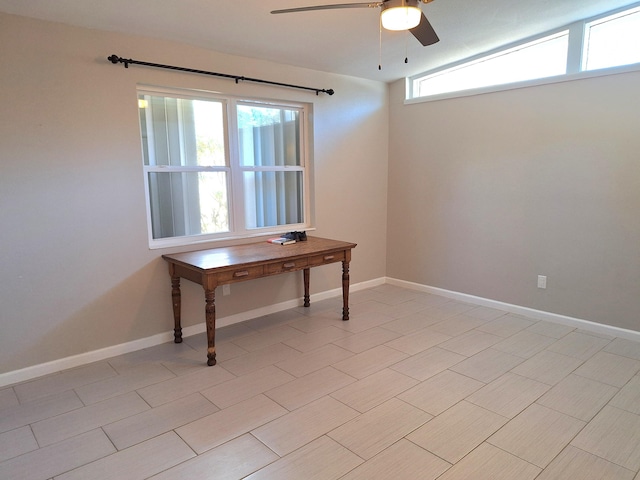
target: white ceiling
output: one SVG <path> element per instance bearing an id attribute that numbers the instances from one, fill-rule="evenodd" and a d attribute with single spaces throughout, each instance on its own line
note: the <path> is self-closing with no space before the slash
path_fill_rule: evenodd
<path id="1" fill-rule="evenodd" d="M 382 32 L 382 70 L 377 70 L 380 62 L 379 10 L 374 8 L 331 10 L 274 15 L 269 12 L 276 9 L 335 3 L 351 3 L 352 0 L 30 0 L 0 0 L 0 11 L 79 26 L 173 40 L 230 54 L 264 59 L 286 64 L 387 82 L 435 68 L 515 41 L 620 7 L 634 4 L 637 0 L 438 0 L 421 6 L 440 38 L 440 43 L 423 48 L 408 32 Z M 162 58 L 146 59 L 139 60 L 162 63 Z M 127 52 L 108 52 L 127 57 Z"/>

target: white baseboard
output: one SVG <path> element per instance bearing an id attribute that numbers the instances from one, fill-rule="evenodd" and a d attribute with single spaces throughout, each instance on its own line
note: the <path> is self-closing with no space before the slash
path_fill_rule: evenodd
<path id="1" fill-rule="evenodd" d="M 506 303 L 481 297 L 471 295 L 396 279 L 387 277 L 385 283 L 405 288 L 434 294 L 476 305 L 494 308 L 538 320 L 543 320 L 576 328 L 578 328 L 595 333 L 603 334 L 640 342 L 640 332 L 581 319 Z"/>
<path id="2" fill-rule="evenodd" d="M 494 308 L 535 319 L 548 321 L 598 333 L 640 342 L 640 332 L 530 308 L 506 303 L 485 298 L 387 277 L 376 279 L 351 285 L 349 291 L 354 292 L 384 284 L 388 284 L 423 292 L 430 293 L 476 305 Z M 174 332 L 171 331 L 132 341 L 28 367 L 18 370 L 0 374 L 0 387 L 30 380 L 45 375 L 76 367 L 172 341 Z M 222 327 L 296 307 L 302 304 L 299 298 L 217 319 L 217 326 Z M 316 302 L 342 295 L 341 287 L 311 295 L 311 301 Z M 207 326 L 203 323 L 183 328 L 183 338 L 205 332 Z"/>
<path id="3" fill-rule="evenodd" d="M 0 374 L 0 387 L 27 381 L 45 375 L 54 373 L 120 355 L 166 343 L 173 340 L 173 330 L 144 338 L 44 363 Z M 226 326 L 270 314 L 297 307 L 302 305 L 302 299 L 295 299 L 217 319 L 216 326 L 221 327 Z M 384 284 L 386 279 L 383 277 L 349 286 L 351 292 L 362 290 Z M 311 301 L 316 302 L 342 295 L 342 289 L 338 288 L 311 295 Z M 195 335 L 206 331 L 206 324 L 203 322 L 199 324 L 183 328 L 182 332 L 184 337 Z"/>
<path id="4" fill-rule="evenodd" d="M 121 344 L 108 347 L 63 358 L 13 371 L 0 374 L 0 387 L 12 384 L 23 382 L 40 376 L 49 374 L 91 363 L 115 356 L 146 348 L 167 342 L 173 339 L 173 332 L 167 332 Z"/>
<path id="5" fill-rule="evenodd" d="M 222 327 L 227 326 L 263 316 L 301 306 L 302 306 L 303 299 L 296 299 L 283 302 L 278 304 L 270 305 L 256 309 L 216 319 L 216 327 Z M 330 290 L 311 295 L 310 300 L 312 303 L 342 295 L 342 287 Z M 351 285 L 349 291 L 354 292 L 381 285 L 385 283 L 385 277 Z M 183 337 L 186 337 L 205 332 L 207 324 L 203 323 L 183 328 Z M 173 338 L 173 332 L 171 332 L 171 341 Z"/>

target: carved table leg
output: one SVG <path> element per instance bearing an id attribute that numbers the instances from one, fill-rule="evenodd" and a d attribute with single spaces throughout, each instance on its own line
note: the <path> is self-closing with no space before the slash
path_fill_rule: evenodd
<path id="1" fill-rule="evenodd" d="M 309 290 L 310 282 L 310 268 L 305 268 L 304 270 L 303 268 L 304 288 L 304 307 L 309 307 L 310 305 L 310 294 Z"/>
<path id="2" fill-rule="evenodd" d="M 349 320 L 349 261 L 342 261 L 342 271 L 343 269 L 342 278 L 343 304 L 343 313 L 342 320 L 344 321 Z"/>
<path id="3" fill-rule="evenodd" d="M 207 353 L 208 358 L 207 363 L 208 366 L 212 366 L 216 364 L 215 335 L 215 288 L 210 290 L 205 290 L 206 307 L 205 310 L 206 320 L 207 340 L 208 344 Z"/>
<path id="4" fill-rule="evenodd" d="M 181 300 L 180 281 L 180 277 L 172 275 L 171 279 L 172 289 L 172 299 L 174 319 L 174 343 L 182 343 L 181 315 Z"/>

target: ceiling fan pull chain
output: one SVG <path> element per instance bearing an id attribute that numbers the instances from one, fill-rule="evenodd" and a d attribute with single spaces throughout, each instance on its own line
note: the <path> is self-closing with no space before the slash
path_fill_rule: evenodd
<path id="1" fill-rule="evenodd" d="M 382 52 L 381 54 L 382 48 L 382 25 L 381 16 L 379 19 L 379 61 L 378 70 L 382 70 L 382 58 L 381 60 Z"/>
<path id="2" fill-rule="evenodd" d="M 408 34 L 409 33 L 405 34 L 405 56 L 404 63 L 407 64 L 408 64 Z"/>

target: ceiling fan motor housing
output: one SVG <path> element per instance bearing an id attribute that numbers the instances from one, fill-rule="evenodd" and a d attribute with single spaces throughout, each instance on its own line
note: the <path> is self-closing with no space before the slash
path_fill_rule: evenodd
<path id="1" fill-rule="evenodd" d="M 381 8 L 381 16 L 382 26 L 386 29 L 400 31 L 407 30 L 424 46 L 431 45 L 439 41 L 437 34 L 419 7 L 420 3 L 430 3 L 434 0 L 382 0 L 384 1 L 315 5 L 317 6 L 298 7 L 271 11 L 272 14 L 280 14 L 311 11 L 340 9 L 363 8 Z M 392 19 L 396 18 L 395 25 Z M 391 24 L 387 21 L 391 20 Z"/>
<path id="2" fill-rule="evenodd" d="M 408 30 L 417 26 L 420 22 L 422 13 L 418 5 L 418 0 L 388 0 L 381 5 L 381 19 L 382 25 L 386 30 L 399 31 Z"/>

